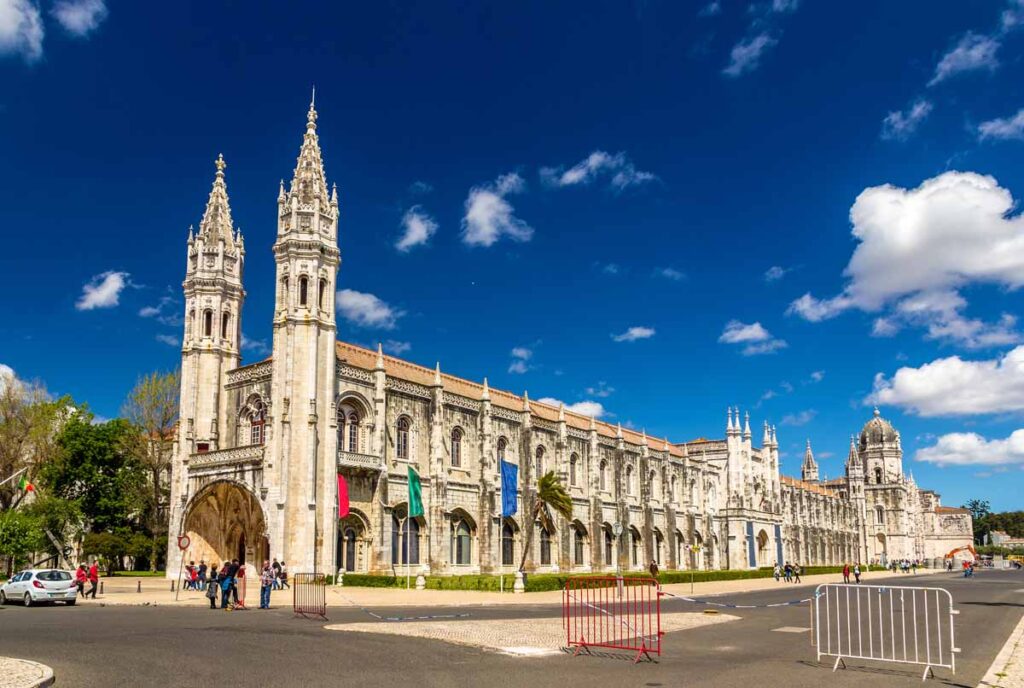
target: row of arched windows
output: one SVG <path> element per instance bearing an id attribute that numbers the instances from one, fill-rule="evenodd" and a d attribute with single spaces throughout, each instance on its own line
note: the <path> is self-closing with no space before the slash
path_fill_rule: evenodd
<path id="1" fill-rule="evenodd" d="M 195 310 L 190 310 L 188 317 L 188 329 L 194 333 L 199 325 L 200 336 L 204 338 L 212 338 L 214 335 L 214 310 L 208 308 L 201 311 L 201 323 L 196 323 L 196 314 Z M 232 317 L 230 312 L 225 311 L 221 314 L 220 323 L 220 339 L 225 342 L 232 342 Z"/>
<path id="2" fill-rule="evenodd" d="M 301 307 L 308 307 L 310 299 L 310 278 L 305 275 L 301 275 L 298 279 L 298 305 Z M 317 307 L 321 310 L 325 310 L 327 306 L 328 280 L 321 277 L 318 282 L 317 301 Z M 290 300 L 290 285 L 289 276 L 284 276 L 281 281 L 282 293 L 282 300 L 287 304 Z"/>

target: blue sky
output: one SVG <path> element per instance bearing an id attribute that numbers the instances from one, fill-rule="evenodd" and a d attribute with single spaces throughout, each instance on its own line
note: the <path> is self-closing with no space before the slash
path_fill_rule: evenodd
<path id="1" fill-rule="evenodd" d="M 826 475 L 839 476 L 851 434 L 859 431 L 876 400 L 902 433 L 908 471 L 954 506 L 976 495 L 1003 509 L 1019 507 L 1024 475 L 1024 355 L 1019 288 L 1024 282 L 1024 229 L 1015 204 L 1024 194 L 1024 6 L 1019 2 L 766 2 L 406 3 L 132 3 L 96 0 L 0 0 L 0 224 L 4 231 L 0 363 L 113 417 L 138 374 L 177 365 L 186 234 L 200 219 L 219 153 L 223 153 L 233 213 L 246 238 L 245 359 L 262 358 L 270 336 L 276 185 L 291 176 L 314 82 L 327 175 L 341 198 L 340 337 L 369 345 L 381 340 L 408 359 L 539 398 L 554 398 L 673 440 L 722 435 L 730 404 L 777 424 L 786 473 L 798 473 L 804 440 L 810 438 Z"/>

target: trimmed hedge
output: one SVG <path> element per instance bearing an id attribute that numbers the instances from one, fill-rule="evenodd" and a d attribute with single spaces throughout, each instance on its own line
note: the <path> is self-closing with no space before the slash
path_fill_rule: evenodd
<path id="1" fill-rule="evenodd" d="M 755 579 L 772 577 L 773 571 L 769 568 L 752 570 L 724 570 L 702 571 L 664 571 L 659 574 L 659 580 L 662 584 L 687 583 L 692 579 L 696 582 Z M 475 575 L 425 576 L 426 589 L 439 590 L 496 591 L 501 589 L 500 577 L 496 575 L 481 574 Z M 604 572 L 591 574 L 554 574 L 550 573 L 526 574 L 526 592 L 543 592 L 563 589 L 567 580 L 571 578 L 615 575 Z M 402 576 L 359 574 L 350 573 L 344 575 L 344 586 L 361 587 L 401 588 L 406 586 L 406 578 Z M 802 568 L 802 575 L 841 573 L 842 566 L 817 566 Z M 504 590 L 511 591 L 514 584 L 514 574 L 504 574 Z M 648 577 L 649 573 L 640 571 L 623 572 L 623 578 Z M 866 571 L 882 571 L 881 566 L 861 567 Z M 327 576 L 328 584 L 334 584 L 334 576 Z M 415 585 L 415 575 L 412 580 Z"/>

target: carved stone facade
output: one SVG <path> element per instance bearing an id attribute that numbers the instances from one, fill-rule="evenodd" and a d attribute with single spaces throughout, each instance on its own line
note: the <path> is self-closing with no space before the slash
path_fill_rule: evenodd
<path id="1" fill-rule="evenodd" d="M 189 236 L 185 289 L 186 320 L 182 354 L 181 416 L 172 471 L 171 534 L 190 533 L 193 545 L 184 557 L 216 563 L 236 556 L 251 564 L 272 556 L 287 562 L 291 570 L 462 573 L 517 570 L 525 544 L 522 512 L 539 475 L 555 470 L 575 503 L 572 521 L 558 520 L 552 533 L 534 527 L 525 568 L 537 571 L 596 571 L 645 568 L 653 559 L 663 568 L 751 568 L 788 560 L 806 565 L 937 556 L 970 540 L 970 515 L 940 506 L 938 497 L 903 476 L 899 434 L 876 414 L 853 444 L 844 479 L 820 482 L 809 444 L 801 480 L 781 476 L 775 429 L 765 424 L 760 448 L 753 446 L 748 416 L 730 408 L 724 439 L 672 442 L 612 425 L 476 383 L 337 340 L 334 301 L 339 266 L 337 193 L 328 193 L 312 106 L 291 186 L 279 192 L 273 354 L 270 359 L 238 368 L 244 250 L 240 233 L 232 227 L 222 159 L 198 237 Z M 507 520 L 501 517 L 500 459 L 516 463 L 520 470 L 519 514 Z M 420 474 L 425 516 L 407 520 L 409 467 Z M 337 474 L 345 478 L 352 508 L 346 519 L 337 519 Z M 172 536 L 167 571 L 176 571 L 181 557 Z"/>

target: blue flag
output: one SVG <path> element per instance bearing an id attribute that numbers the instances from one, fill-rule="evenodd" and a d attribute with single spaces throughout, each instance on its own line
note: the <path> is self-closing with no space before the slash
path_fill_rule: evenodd
<path id="1" fill-rule="evenodd" d="M 514 464 L 501 460 L 500 462 L 501 478 L 502 504 L 502 517 L 508 517 L 514 515 L 517 511 L 517 490 L 518 466 Z"/>

